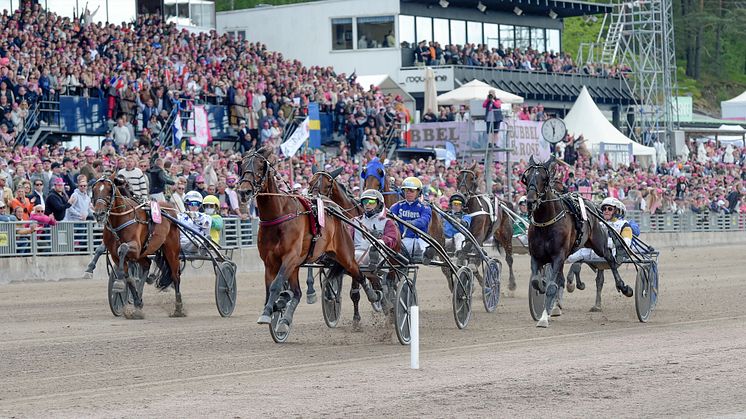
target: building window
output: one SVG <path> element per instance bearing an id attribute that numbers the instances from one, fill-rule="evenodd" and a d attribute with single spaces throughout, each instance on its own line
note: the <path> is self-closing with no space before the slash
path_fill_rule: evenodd
<path id="1" fill-rule="evenodd" d="M 547 29 L 547 51 L 551 51 L 557 53 L 561 51 L 560 31 L 553 29 Z"/>
<path id="2" fill-rule="evenodd" d="M 416 34 L 417 42 L 424 41 L 433 41 L 432 23 L 432 19 L 428 17 L 416 17 Z"/>
<path id="3" fill-rule="evenodd" d="M 415 28 L 414 17 L 406 15 L 399 15 L 399 28 L 400 40 L 402 44 L 402 47 L 412 47 L 416 46 Z"/>
<path id="4" fill-rule="evenodd" d="M 463 46 L 466 42 L 466 22 L 459 20 L 451 20 L 451 44 L 455 45 L 459 45 Z"/>
<path id="5" fill-rule="evenodd" d="M 498 24 L 486 23 L 484 25 L 484 41 L 486 45 L 487 45 L 489 49 L 497 49 L 499 45 L 499 41 Z"/>
<path id="6" fill-rule="evenodd" d="M 526 27 L 516 26 L 515 29 L 515 47 L 523 51 L 529 47 L 530 47 L 530 28 Z"/>
<path id="7" fill-rule="evenodd" d="M 357 19 L 358 49 L 375 48 L 396 48 L 396 39 L 394 33 L 394 16 L 379 16 L 377 17 L 361 17 Z"/>
<path id="8" fill-rule="evenodd" d="M 540 52 L 546 52 L 546 47 L 545 42 L 546 40 L 544 30 L 543 28 L 531 28 L 531 48 Z"/>
<path id="9" fill-rule="evenodd" d="M 332 20 L 332 50 L 353 50 L 352 18 L 336 18 Z"/>
<path id="10" fill-rule="evenodd" d="M 447 19 L 434 18 L 433 23 L 434 41 L 440 43 L 441 47 L 447 46 L 450 42 L 449 35 L 449 23 Z"/>
<path id="11" fill-rule="evenodd" d="M 469 21 L 467 24 L 467 37 L 468 43 L 478 45 L 483 43 L 482 25 L 481 22 L 473 22 Z"/>
<path id="12" fill-rule="evenodd" d="M 514 27 L 511 25 L 500 25 L 500 42 L 505 49 L 511 49 L 515 47 Z"/>

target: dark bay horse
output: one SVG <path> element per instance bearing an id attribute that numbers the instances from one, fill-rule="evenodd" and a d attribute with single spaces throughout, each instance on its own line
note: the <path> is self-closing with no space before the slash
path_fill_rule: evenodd
<path id="1" fill-rule="evenodd" d="M 390 180 L 386 175 L 385 168 L 378 158 L 374 158 L 362 169 L 361 176 L 364 182 L 363 190 L 372 189 L 377 190 L 383 194 L 386 207 L 390 208 L 401 199 L 401 195 L 397 192 L 393 190 L 390 184 Z M 428 230 L 428 234 L 434 238 L 441 246 L 445 247 L 445 236 L 443 230 L 443 220 L 433 211 Z M 432 250 L 429 249 L 425 251 L 432 260 Z M 444 274 L 450 275 L 445 267 L 443 269 Z"/>
<path id="2" fill-rule="evenodd" d="M 337 263 L 357 282 L 362 286 L 370 302 L 380 302 L 382 293 L 373 289 L 361 272 L 355 260 L 353 241 L 345 225 L 338 219 L 332 216 L 325 216 L 325 226 L 316 230 L 316 220 L 307 201 L 300 197 L 286 194 L 279 189 L 276 178 L 277 174 L 274 166 L 276 159 L 271 149 L 261 148 L 243 157 L 242 174 L 239 184 L 239 190 L 250 199 L 255 197 L 260 220 L 257 244 L 260 256 L 265 266 L 265 288 L 266 294 L 265 305 L 257 323 L 262 324 L 270 324 L 275 303 L 287 281 L 294 296 L 287 304 L 285 313 L 279 323 L 280 330 L 287 331 L 292 323 L 292 317 L 302 295 L 298 279 L 299 267 L 307 261 L 315 262 L 325 255 Z M 380 284 L 374 283 L 379 290 Z"/>
<path id="3" fill-rule="evenodd" d="M 536 327 L 548 327 L 549 315 L 564 285 L 564 275 L 562 269 L 567 257 L 573 252 L 583 247 L 589 248 L 606 260 L 614 276 L 617 289 L 627 297 L 631 297 L 633 293 L 632 288 L 624 284 L 618 272 L 618 263 L 607 245 L 608 233 L 605 226 L 589 213 L 587 219 L 580 219 L 570 207 L 567 201 L 556 195 L 551 185 L 556 161 L 553 156 L 546 162 L 537 164 L 531 156 L 529 166 L 521 177 L 521 181 L 527 188 L 527 201 L 530 219 L 530 225 L 528 231 L 529 252 L 531 257 L 531 287 L 545 294 L 545 308 Z M 592 202 L 585 200 L 586 211 L 599 213 Z M 540 276 L 540 271 L 545 266 L 546 282 Z"/>
<path id="4" fill-rule="evenodd" d="M 308 194 L 312 197 L 322 196 L 327 198 L 338 205 L 351 219 L 363 215 L 364 211 L 359 201 L 348 192 L 336 179 L 342 169 L 338 169 L 331 172 L 319 171 L 314 174 L 309 182 Z M 354 307 L 353 322 L 359 323 L 361 317 L 359 311 L 359 282 L 353 281 L 350 292 L 350 296 Z M 337 274 L 339 268 L 331 268 L 330 278 Z M 401 241 L 393 249 L 398 252 L 401 250 Z"/>
<path id="5" fill-rule="evenodd" d="M 144 272 L 148 272 L 152 261 L 147 257 L 160 251 L 165 262 L 161 268 L 166 283 L 173 282 L 176 295 L 174 317 L 183 317 L 183 305 L 180 290 L 180 267 L 179 258 L 180 248 L 178 227 L 164 216 L 159 224 L 153 222 L 143 204 L 125 195 L 121 191 L 127 182 L 123 178 L 113 175 L 109 177 L 102 177 L 93 184 L 92 198 L 96 220 L 104 225 L 103 241 L 115 264 L 117 279 L 114 284 L 114 288 L 121 288 L 126 285 L 133 296 L 134 305 L 139 317 L 143 305 L 142 296 L 138 293 L 135 281 L 128 274 L 128 263 L 137 263 L 141 265 Z M 176 209 L 165 201 L 160 204 L 162 211 L 170 211 L 176 216 Z"/>
<path id="6" fill-rule="evenodd" d="M 505 258 L 509 268 L 509 283 L 508 287 L 511 291 L 516 289 L 516 283 L 513 268 L 513 261 L 512 238 L 513 231 L 511 218 L 507 215 L 500 205 L 495 205 L 489 194 L 480 194 L 477 188 L 481 180 L 476 173 L 476 162 L 468 169 L 462 169 L 457 176 L 457 190 L 466 197 L 465 211 L 471 215 L 470 231 L 480 244 L 485 242 L 492 235 L 495 245 L 501 247 L 505 253 Z"/>

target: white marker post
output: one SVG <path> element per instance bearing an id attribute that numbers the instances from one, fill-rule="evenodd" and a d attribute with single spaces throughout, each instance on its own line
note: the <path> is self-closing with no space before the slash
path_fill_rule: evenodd
<path id="1" fill-rule="evenodd" d="M 410 306 L 410 335 L 411 339 L 410 344 L 410 369 L 419 369 L 419 313 L 418 306 Z"/>

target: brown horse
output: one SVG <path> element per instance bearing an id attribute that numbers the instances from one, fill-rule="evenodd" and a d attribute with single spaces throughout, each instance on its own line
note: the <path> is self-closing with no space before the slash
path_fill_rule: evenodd
<path id="1" fill-rule="evenodd" d="M 337 263 L 357 282 L 362 286 L 370 302 L 381 301 L 382 293 L 373 289 L 362 274 L 355 260 L 354 247 L 351 237 L 345 225 L 338 219 L 332 216 L 325 217 L 325 226 L 316 231 L 316 220 L 308 202 L 302 198 L 284 193 L 278 188 L 276 178 L 277 174 L 274 165 L 276 158 L 270 149 L 261 148 L 243 157 L 242 166 L 242 174 L 239 184 L 239 190 L 249 197 L 255 197 L 260 219 L 260 224 L 257 241 L 258 249 L 265 266 L 265 288 L 266 294 L 265 305 L 257 323 L 262 324 L 270 324 L 274 306 L 286 282 L 288 282 L 293 295 L 287 304 L 285 313 L 279 323 L 279 331 L 288 331 L 291 324 L 293 315 L 302 295 L 298 279 L 298 272 L 301 265 L 307 261 L 315 262 L 325 255 Z M 380 288 L 380 284 L 375 283 L 376 288 Z"/>
<path id="2" fill-rule="evenodd" d="M 505 258 L 509 268 L 509 290 L 516 290 L 516 283 L 513 268 L 513 260 L 512 237 L 513 231 L 511 219 L 505 212 L 500 205 L 494 205 L 490 196 L 486 194 L 480 194 L 477 189 L 480 180 L 475 170 L 476 162 L 468 169 L 462 169 L 457 176 L 457 190 L 466 197 L 465 209 L 471 216 L 470 231 L 479 243 L 484 243 L 491 235 L 496 246 L 502 247 L 505 253 Z"/>
<path id="3" fill-rule="evenodd" d="M 102 177 L 93 184 L 92 198 L 94 205 L 94 213 L 97 221 L 105 226 L 103 233 L 103 241 L 115 264 L 117 279 L 114 284 L 114 288 L 122 289 L 126 285 L 132 295 L 137 315 L 141 315 L 141 311 L 143 304 L 142 297 L 138 292 L 134 279 L 128 276 L 128 263 L 137 263 L 141 265 L 144 272 L 148 272 L 152 261 L 147 257 L 160 251 L 165 262 L 161 267 L 163 278 L 161 283 L 165 285 L 173 283 L 176 295 L 174 316 L 179 317 L 183 316 L 183 305 L 180 290 L 180 267 L 179 258 L 180 248 L 178 227 L 165 217 L 160 224 L 154 223 L 144 205 L 124 195 L 121 191 L 125 187 L 123 178 L 113 175 L 109 177 Z M 177 210 L 165 201 L 159 204 L 163 211 L 171 211 L 174 216 Z"/>
<path id="4" fill-rule="evenodd" d="M 548 327 L 548 316 L 564 285 L 564 276 L 562 268 L 568 256 L 575 251 L 583 247 L 589 248 L 606 260 L 615 278 L 617 289 L 628 297 L 632 296 L 632 289 L 623 282 L 618 272 L 618 263 L 607 245 L 608 233 L 605 227 L 590 213 L 586 220 L 576 215 L 567 199 L 557 196 L 550 184 L 554 174 L 555 160 L 553 155 L 546 163 L 535 163 L 532 156 L 529 161 L 529 166 L 521 177 L 521 181 L 527 188 L 527 201 L 530 219 L 530 224 L 528 232 L 529 250 L 531 257 L 531 287 L 545 294 L 545 307 L 536 327 Z M 598 212 L 592 202 L 585 200 L 586 211 Z M 539 271 L 546 265 L 546 281 L 540 277 Z"/>
<path id="5" fill-rule="evenodd" d="M 393 191 L 390 184 L 390 179 L 386 176 L 385 167 L 377 158 L 373 158 L 361 172 L 361 177 L 364 182 L 364 190 L 370 189 L 374 189 L 379 191 L 383 194 L 386 207 L 390 208 L 400 200 L 401 196 L 398 191 Z M 432 213 L 430 223 L 428 229 L 428 234 L 436 240 L 441 246 L 445 247 L 445 236 L 443 230 L 443 221 L 436 213 Z M 425 255 L 432 260 L 435 254 L 434 249 L 428 248 Z M 443 271 L 445 275 L 451 275 L 447 269 L 443 266 Z"/>
<path id="6" fill-rule="evenodd" d="M 323 171 L 316 172 L 309 181 L 309 187 L 308 192 L 311 197 L 323 196 L 328 198 L 335 203 L 351 218 L 362 216 L 364 212 L 363 208 L 357 199 L 350 195 L 349 193 L 336 179 L 341 170 L 338 169 L 330 173 Z M 357 323 L 361 319 L 359 311 L 359 283 L 353 281 L 350 292 L 350 296 L 354 307 L 353 321 Z M 401 241 L 392 249 L 398 252 L 401 250 Z M 336 274 L 336 269 L 332 268 L 332 272 L 329 276 Z"/>

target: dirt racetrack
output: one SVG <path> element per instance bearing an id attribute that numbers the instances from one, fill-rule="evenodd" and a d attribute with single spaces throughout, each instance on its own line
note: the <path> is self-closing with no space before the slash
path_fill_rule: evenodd
<path id="1" fill-rule="evenodd" d="M 744 311 L 744 246 L 661 249 L 661 300 L 650 324 L 637 323 L 633 300 L 620 296 L 608 282 L 604 292 L 604 313 L 588 313 L 595 294 L 591 271 L 583 269 L 587 290 L 566 294 L 565 313 L 546 329 L 536 329 L 527 308 L 528 257 L 516 257 L 519 288 L 514 297 L 503 297 L 495 314 L 485 313 L 475 292 L 474 316 L 467 330 L 457 331 L 452 316 L 450 298 L 441 272 L 434 269 L 422 269 L 417 285 L 421 312 L 421 370 L 409 370 L 409 348 L 398 345 L 392 328 L 363 304 L 364 331 L 356 333 L 351 330 L 351 302 L 345 297 L 342 327 L 329 330 L 323 323 L 320 305 L 300 304 L 289 341 L 283 345 L 273 343 L 266 326 L 255 325 L 264 296 L 259 274 L 239 276 L 238 305 L 232 318 L 221 319 L 215 310 L 212 278 L 185 281 L 183 291 L 188 318 L 169 318 L 167 312 L 172 306 L 173 294 L 158 294 L 150 287 L 145 288 L 145 320 L 127 320 L 111 316 L 106 301 L 106 284 L 102 281 L 14 283 L 0 287 L 0 416 L 5 417 L 338 417 L 467 417 L 575 417 L 746 416 L 746 315 Z M 635 272 L 624 270 L 621 275 L 633 286 Z"/>

